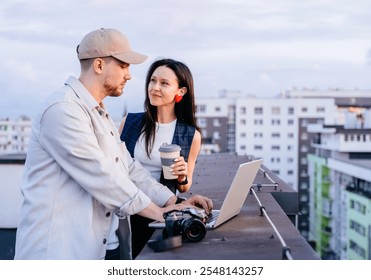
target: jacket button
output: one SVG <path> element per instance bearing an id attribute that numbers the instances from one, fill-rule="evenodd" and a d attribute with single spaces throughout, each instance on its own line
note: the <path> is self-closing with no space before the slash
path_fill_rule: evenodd
<path id="1" fill-rule="evenodd" d="M 106 215 L 106 217 L 110 217 L 111 213 L 109 212 L 107 212 Z"/>
<path id="2" fill-rule="evenodd" d="M 117 158 L 116 156 L 115 161 L 118 162 L 119 160 L 118 156 Z"/>
<path id="3" fill-rule="evenodd" d="M 103 244 L 106 244 L 107 243 L 107 239 L 105 237 L 103 240 Z"/>

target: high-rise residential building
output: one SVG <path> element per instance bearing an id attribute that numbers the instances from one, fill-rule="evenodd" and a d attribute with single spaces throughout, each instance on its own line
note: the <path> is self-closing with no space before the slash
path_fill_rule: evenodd
<path id="1" fill-rule="evenodd" d="M 31 133 L 31 120 L 26 117 L 22 117 L 17 120 L 10 120 L 8 119 L 0 120 L 0 154 L 24 153 L 27 151 L 29 140 Z"/>
<path id="2" fill-rule="evenodd" d="M 236 124 L 235 103 L 239 95 L 239 92 L 232 92 L 222 91 L 219 97 L 213 98 L 198 98 L 196 101 L 196 114 L 198 123 L 202 130 L 202 154 L 207 154 L 223 152 L 231 153 L 235 153 L 235 149 L 236 133 L 235 135 Z"/>
<path id="3" fill-rule="evenodd" d="M 299 192 L 299 205 L 301 214 L 299 218 L 298 226 L 304 237 L 308 237 L 310 223 L 309 216 L 309 178 L 307 153 L 313 153 L 314 149 L 310 144 L 317 135 L 307 130 L 307 126 L 315 124 L 325 124 L 346 125 L 346 113 L 371 108 L 371 91 L 353 90 L 311 90 L 307 89 L 301 90 L 287 90 L 276 97 L 259 98 L 254 96 L 243 96 L 238 92 L 223 91 L 220 96 L 212 98 L 197 98 L 196 103 L 197 107 L 196 115 L 203 130 L 204 142 L 208 147 L 201 151 L 206 153 L 219 152 L 232 152 L 241 155 L 251 155 L 264 159 L 264 164 L 288 184 Z M 359 126 L 365 126 L 370 121 L 365 119 L 358 120 Z"/>
<path id="4" fill-rule="evenodd" d="M 346 117 L 346 125 L 342 126 L 309 126 L 309 130 L 318 135 L 313 143 L 316 152 L 308 155 L 308 172 L 310 176 L 309 188 L 310 192 L 310 231 L 307 239 L 312 243 L 322 259 L 341 259 L 370 260 L 371 256 L 371 136 L 371 127 L 368 120 L 363 123 L 362 119 L 370 120 L 371 114 L 370 110 L 364 110 L 362 113 L 358 112 L 348 113 Z"/>

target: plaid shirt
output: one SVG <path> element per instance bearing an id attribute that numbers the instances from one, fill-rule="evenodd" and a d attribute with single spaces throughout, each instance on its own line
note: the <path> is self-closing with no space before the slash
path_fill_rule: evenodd
<path id="1" fill-rule="evenodd" d="M 134 151 L 137 140 L 138 141 L 144 122 L 144 112 L 140 113 L 129 113 L 126 119 L 124 128 L 120 137 L 122 141 L 124 141 L 127 148 L 132 157 L 134 157 Z M 172 141 L 172 144 L 178 144 L 181 148 L 181 154 L 187 162 L 190 149 L 193 139 L 195 131 L 195 127 L 190 126 L 181 121 L 177 120 L 176 126 L 174 134 Z M 162 173 L 160 182 L 168 187 L 172 191 L 175 193 L 177 186 L 176 180 L 165 180 Z"/>

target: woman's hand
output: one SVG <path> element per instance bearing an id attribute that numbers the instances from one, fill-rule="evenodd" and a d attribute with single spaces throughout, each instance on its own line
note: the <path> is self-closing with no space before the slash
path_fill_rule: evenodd
<path id="1" fill-rule="evenodd" d="M 189 198 L 181 203 L 181 204 L 188 205 L 193 205 L 193 206 L 201 208 L 205 210 L 206 214 L 210 214 L 213 208 L 213 204 L 211 199 L 207 197 L 201 195 L 195 194 L 197 195 L 194 195 Z"/>
<path id="2" fill-rule="evenodd" d="M 172 174 L 179 177 L 177 179 L 179 183 L 180 183 L 186 180 L 188 173 L 188 164 L 182 155 L 174 160 L 174 164 L 173 164 L 170 166 Z"/>

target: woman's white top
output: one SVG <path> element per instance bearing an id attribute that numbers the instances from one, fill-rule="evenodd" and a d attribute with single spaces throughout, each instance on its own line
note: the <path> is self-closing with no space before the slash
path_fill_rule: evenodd
<path id="1" fill-rule="evenodd" d="M 147 155 L 146 148 L 145 139 L 143 134 L 139 137 L 134 150 L 134 157 L 141 163 L 143 167 L 149 171 L 154 178 L 158 181 L 160 180 L 162 168 L 159 149 L 162 144 L 165 143 L 171 144 L 174 134 L 177 120 L 172 121 L 174 122 L 164 124 L 160 123 L 156 123 L 155 140 L 153 144 L 153 148 L 149 159 Z"/>

